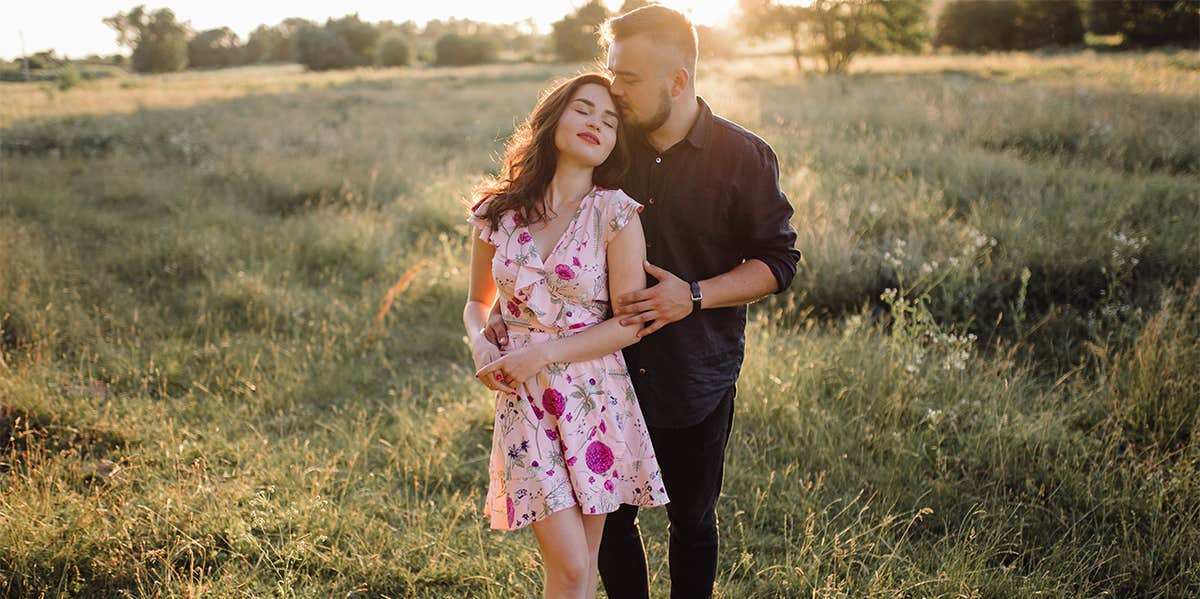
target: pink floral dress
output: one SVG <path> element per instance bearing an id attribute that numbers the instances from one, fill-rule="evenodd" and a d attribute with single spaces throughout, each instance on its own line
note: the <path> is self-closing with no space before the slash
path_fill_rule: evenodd
<path id="1" fill-rule="evenodd" d="M 621 351 L 597 359 L 571 363 L 553 363 L 517 388 L 519 395 L 497 392 L 486 509 L 492 528 L 514 530 L 578 504 L 585 514 L 610 513 L 624 503 L 645 507 L 663 505 L 668 499 L 648 433 Z M 503 213 L 498 228 L 493 231 L 482 217 L 490 199 L 483 200 L 468 218 L 482 239 L 496 247 L 491 269 L 498 288 L 512 349 L 575 334 L 610 317 L 606 254 L 607 242 L 639 212 L 642 206 L 623 192 L 595 187 L 581 202 L 559 242 L 544 257 L 539 255 L 529 231 L 514 210 Z"/>

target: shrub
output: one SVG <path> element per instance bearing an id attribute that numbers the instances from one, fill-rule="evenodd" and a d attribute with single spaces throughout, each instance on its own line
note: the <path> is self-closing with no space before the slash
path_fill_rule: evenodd
<path id="1" fill-rule="evenodd" d="M 453 33 L 440 37 L 435 46 L 435 63 L 439 66 L 459 66 L 481 64 L 495 61 L 498 53 L 498 47 L 494 40 L 480 35 L 461 35 Z"/>
<path id="2" fill-rule="evenodd" d="M 409 66 L 412 62 L 414 52 L 412 44 L 405 36 L 394 33 L 383 38 L 379 44 L 378 55 L 378 64 L 381 66 Z"/>
<path id="3" fill-rule="evenodd" d="M 340 37 L 323 28 L 308 26 L 297 31 L 293 39 L 293 59 L 313 71 L 319 71 L 355 67 L 355 56 L 348 44 Z"/>

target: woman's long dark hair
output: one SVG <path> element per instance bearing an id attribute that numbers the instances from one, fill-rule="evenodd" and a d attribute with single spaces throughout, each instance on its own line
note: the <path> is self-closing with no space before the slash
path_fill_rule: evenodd
<path id="1" fill-rule="evenodd" d="M 494 230 L 502 213 L 515 208 L 526 224 L 542 221 L 547 215 L 545 196 L 555 172 L 559 152 L 554 142 L 557 123 L 580 86 L 595 83 L 608 89 L 612 82 L 606 75 L 599 73 L 585 73 L 559 83 L 542 97 L 526 121 L 514 133 L 507 145 L 500 174 L 483 182 L 473 194 L 475 208 L 487 197 L 493 197 L 484 216 Z M 618 118 L 615 146 L 606 160 L 593 171 L 593 183 L 597 186 L 614 189 L 619 187 L 629 162 L 624 126 Z"/>

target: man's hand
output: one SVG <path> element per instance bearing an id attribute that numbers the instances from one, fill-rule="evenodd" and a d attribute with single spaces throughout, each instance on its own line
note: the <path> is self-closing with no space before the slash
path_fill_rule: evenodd
<path id="1" fill-rule="evenodd" d="M 618 300 L 614 315 L 632 315 L 621 319 L 620 324 L 625 325 L 653 321 L 652 324 L 639 330 L 636 336 L 640 338 L 655 332 L 668 324 L 682 319 L 690 314 L 693 310 L 690 285 L 670 272 L 644 261 L 643 266 L 645 271 L 659 281 L 657 284 L 649 288 L 623 295 Z"/>

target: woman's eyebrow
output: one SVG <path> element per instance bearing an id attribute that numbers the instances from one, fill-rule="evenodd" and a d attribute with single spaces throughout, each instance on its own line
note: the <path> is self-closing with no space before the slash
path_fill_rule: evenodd
<path id="1" fill-rule="evenodd" d="M 595 104 L 589 100 L 584 98 L 576 98 L 572 101 L 585 103 L 589 108 L 595 109 Z M 604 112 L 605 115 L 610 115 L 618 119 L 620 118 L 618 114 L 611 110 L 606 109 Z"/>

